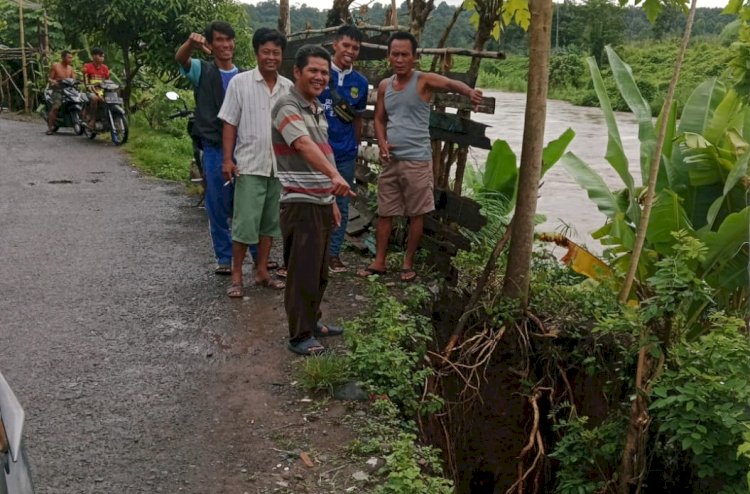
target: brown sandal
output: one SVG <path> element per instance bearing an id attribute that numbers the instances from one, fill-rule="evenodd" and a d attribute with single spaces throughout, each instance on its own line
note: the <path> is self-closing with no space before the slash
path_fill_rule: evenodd
<path id="1" fill-rule="evenodd" d="M 273 289 L 278 290 L 285 289 L 286 285 L 283 281 L 272 278 L 268 278 L 263 280 L 256 280 L 256 284 L 261 287 Z"/>
<path id="2" fill-rule="evenodd" d="M 227 296 L 231 298 L 243 298 L 243 285 L 240 283 L 232 283 L 226 292 Z"/>

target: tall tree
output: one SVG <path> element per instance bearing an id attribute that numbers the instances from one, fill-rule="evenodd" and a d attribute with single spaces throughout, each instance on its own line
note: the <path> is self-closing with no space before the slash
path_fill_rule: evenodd
<path id="1" fill-rule="evenodd" d="M 503 290 L 504 296 L 519 299 L 525 307 L 528 297 L 531 257 L 539 181 L 541 176 L 548 86 L 552 9 L 552 0 L 530 0 L 531 24 L 529 32 L 529 62 L 528 83 L 524 130 L 516 207 L 512 222 L 513 232 L 511 240 Z"/>

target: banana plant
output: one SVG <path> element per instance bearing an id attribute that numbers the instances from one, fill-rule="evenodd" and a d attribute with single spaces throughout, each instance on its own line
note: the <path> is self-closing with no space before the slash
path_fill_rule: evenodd
<path id="1" fill-rule="evenodd" d="M 517 158 L 507 141 L 499 139 L 493 143 L 492 148 L 487 158 L 482 179 L 481 192 L 497 193 L 506 199 L 510 210 L 515 205 L 519 172 Z M 554 165 L 558 162 L 574 137 L 576 133 L 569 127 L 556 139 L 549 142 L 543 150 L 541 177 Z"/>
<path id="2" fill-rule="evenodd" d="M 750 188 L 748 165 L 750 158 L 750 110 L 733 90 L 728 90 L 715 79 L 709 79 L 694 89 L 678 120 L 674 106 L 657 118 L 668 118 L 666 143 L 663 150 L 654 206 L 647 230 L 646 243 L 638 269 L 638 279 L 643 281 L 653 274 L 655 261 L 673 251 L 674 239 L 672 232 L 683 230 L 702 241 L 709 249 L 697 273 L 706 279 L 716 291 L 718 303 L 737 308 L 748 301 L 748 228 L 750 221 L 747 193 Z M 561 164 L 607 218 L 606 224 L 592 235 L 606 247 L 615 271 L 624 272 L 628 264 L 641 214 L 640 194 L 644 189 L 643 181 L 638 185 L 631 174 L 614 115 L 596 62 L 591 57 L 588 61 L 593 82 L 607 125 L 608 141 L 605 159 L 622 180 L 624 188 L 612 191 L 593 168 L 570 151 L 561 158 Z M 655 128 L 648 104 L 639 91 L 629 66 L 623 62 L 610 46 L 606 50 L 617 88 L 638 120 L 641 176 L 647 178 L 656 140 Z"/>

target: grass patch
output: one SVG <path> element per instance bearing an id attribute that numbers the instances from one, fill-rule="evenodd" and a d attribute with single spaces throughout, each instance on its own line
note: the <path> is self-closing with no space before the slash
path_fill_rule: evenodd
<path id="1" fill-rule="evenodd" d="M 325 392 L 332 394 L 334 388 L 345 383 L 349 379 L 348 362 L 346 357 L 329 352 L 324 353 L 324 354 L 307 358 L 302 361 L 298 370 L 298 381 L 306 390 L 314 392 Z"/>
<path id="2" fill-rule="evenodd" d="M 163 179 L 177 181 L 187 181 L 189 177 L 192 154 L 192 142 L 187 134 L 181 137 L 175 137 L 168 133 L 151 129 L 144 119 L 140 114 L 135 114 L 130 121 L 130 128 L 129 139 L 124 147 L 132 159 L 136 167 L 150 175 Z"/>

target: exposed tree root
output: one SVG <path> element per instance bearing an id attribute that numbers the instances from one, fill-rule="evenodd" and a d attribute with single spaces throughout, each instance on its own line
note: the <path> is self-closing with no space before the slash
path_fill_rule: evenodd
<path id="1" fill-rule="evenodd" d="M 539 428 L 540 414 L 538 403 L 544 392 L 554 393 L 554 389 L 546 387 L 537 387 L 528 399 L 533 409 L 533 419 L 532 428 L 529 434 L 529 439 L 526 445 L 521 451 L 519 455 L 518 472 L 518 478 L 514 484 L 506 491 L 506 494 L 511 494 L 516 491 L 519 494 L 523 494 L 525 482 L 528 476 L 533 472 L 535 472 L 540 461 L 545 455 L 545 448 Z M 528 468 L 525 467 L 526 457 L 536 448 L 536 454 L 531 464 Z"/>

